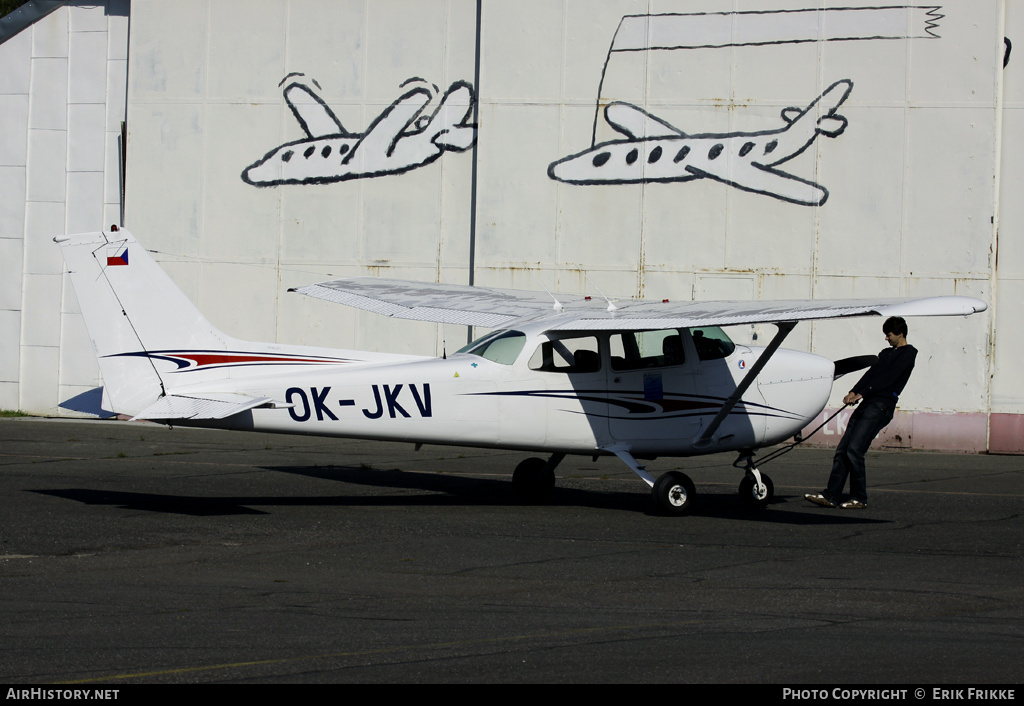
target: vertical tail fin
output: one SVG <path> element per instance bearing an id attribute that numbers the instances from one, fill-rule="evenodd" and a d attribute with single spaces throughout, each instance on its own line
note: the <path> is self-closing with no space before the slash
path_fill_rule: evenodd
<path id="1" fill-rule="evenodd" d="M 213 327 L 127 230 L 65 235 L 55 239 L 61 247 L 99 364 L 104 383 L 104 394 L 111 411 L 134 414 L 154 403 L 165 391 L 164 380 L 154 363 L 153 354 L 185 348 L 208 351 L 225 351 L 236 342 Z"/>
<path id="2" fill-rule="evenodd" d="M 474 105 L 474 98 L 472 87 L 464 81 L 457 81 L 451 85 L 443 97 L 438 108 L 431 117 L 428 131 L 436 132 L 432 140 L 440 148 L 455 151 L 464 151 L 473 145 L 476 137 L 476 125 L 467 123 L 471 115 Z"/>

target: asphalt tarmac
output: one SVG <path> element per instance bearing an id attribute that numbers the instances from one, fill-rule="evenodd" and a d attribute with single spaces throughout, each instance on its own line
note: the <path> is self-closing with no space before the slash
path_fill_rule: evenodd
<path id="1" fill-rule="evenodd" d="M 759 513 L 741 509 L 732 455 L 654 461 L 653 474 L 681 467 L 695 480 L 699 499 L 692 515 L 679 518 L 655 516 L 646 486 L 616 459 L 567 458 L 558 469 L 558 488 L 546 505 L 518 505 L 509 478 L 522 453 L 399 444 L 198 430 L 127 422 L 0 419 L 0 684 L 266 683 L 653 682 L 799 685 L 1020 684 L 1024 679 L 1024 457 L 871 451 L 868 470 L 870 507 L 860 511 L 828 510 L 807 503 L 802 495 L 822 488 L 831 462 L 829 451 L 798 449 L 763 468 L 775 480 L 776 500 Z"/>

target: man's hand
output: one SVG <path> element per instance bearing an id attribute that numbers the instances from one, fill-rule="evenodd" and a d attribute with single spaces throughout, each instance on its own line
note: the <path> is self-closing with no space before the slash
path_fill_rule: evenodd
<path id="1" fill-rule="evenodd" d="M 855 405 L 862 399 L 861 395 L 853 392 L 849 392 L 843 399 L 845 405 Z"/>

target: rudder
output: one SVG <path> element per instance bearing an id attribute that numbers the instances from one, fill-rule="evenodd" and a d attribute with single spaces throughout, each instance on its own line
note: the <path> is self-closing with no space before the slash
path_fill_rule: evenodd
<path id="1" fill-rule="evenodd" d="M 149 354 L 186 347 L 196 350 L 226 351 L 235 340 L 215 329 L 129 232 L 124 229 L 62 236 L 54 239 L 61 247 L 99 364 L 104 384 L 104 397 L 113 413 L 135 414 L 148 407 L 165 393 L 165 382 Z"/>

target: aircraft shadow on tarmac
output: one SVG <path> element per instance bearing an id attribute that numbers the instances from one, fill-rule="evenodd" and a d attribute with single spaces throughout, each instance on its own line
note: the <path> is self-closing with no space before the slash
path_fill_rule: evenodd
<path id="1" fill-rule="evenodd" d="M 89 505 L 105 505 L 123 509 L 196 516 L 263 515 L 269 513 L 247 507 L 248 504 L 278 504 L 283 498 L 255 498 L 209 497 L 172 495 L 77 488 L 34 490 L 30 492 L 77 501 Z"/>
<path id="2" fill-rule="evenodd" d="M 219 496 L 176 495 L 76 488 L 29 491 L 93 505 L 106 505 L 126 509 L 197 516 L 259 515 L 271 513 L 259 507 L 291 507 L 480 506 L 521 506 L 515 497 L 510 480 L 424 472 L 409 472 L 346 466 L 273 466 L 262 469 L 394 492 L 373 493 L 356 491 L 345 495 L 287 496 Z M 777 495 L 765 510 L 753 511 L 742 507 L 735 492 L 707 493 L 698 488 L 698 497 L 690 516 L 798 525 L 873 524 L 890 522 L 839 511 L 825 512 L 805 505 L 801 496 Z M 559 485 L 544 506 L 585 507 L 655 515 L 649 495 L 642 491 L 596 491 Z M 684 523 L 686 518 L 673 518 Z"/>

